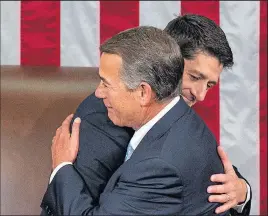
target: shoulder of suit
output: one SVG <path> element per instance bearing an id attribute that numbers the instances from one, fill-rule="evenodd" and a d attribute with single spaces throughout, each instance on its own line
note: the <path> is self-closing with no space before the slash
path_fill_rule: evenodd
<path id="1" fill-rule="evenodd" d="M 83 100 L 76 110 L 76 114 L 81 118 L 85 118 L 89 115 L 98 113 L 103 114 L 101 113 L 106 114 L 107 112 L 107 110 L 103 103 L 103 101 L 95 96 L 94 93 L 93 93 Z"/>

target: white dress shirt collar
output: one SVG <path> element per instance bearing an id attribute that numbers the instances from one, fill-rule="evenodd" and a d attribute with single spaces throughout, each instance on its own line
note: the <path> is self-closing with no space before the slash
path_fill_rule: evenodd
<path id="1" fill-rule="evenodd" d="M 181 96 L 177 96 L 168 104 L 153 118 L 140 128 L 136 131 L 135 132 L 131 140 L 130 141 L 129 145 L 135 150 L 143 138 L 147 133 L 154 125 L 157 122 L 179 101 L 180 97 Z"/>

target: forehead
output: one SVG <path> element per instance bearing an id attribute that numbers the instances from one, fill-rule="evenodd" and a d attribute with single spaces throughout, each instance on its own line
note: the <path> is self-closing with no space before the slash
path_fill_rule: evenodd
<path id="1" fill-rule="evenodd" d="M 100 58 L 99 75 L 102 77 L 108 78 L 112 78 L 119 77 L 119 72 L 122 65 L 122 59 L 119 55 L 106 53 L 102 53 Z"/>
<path id="2" fill-rule="evenodd" d="M 221 73 L 223 69 L 223 66 L 216 57 L 211 56 L 203 53 L 200 53 L 196 55 L 194 59 L 190 60 L 185 59 L 185 71 L 190 72 L 198 72 L 203 74 L 208 79 L 212 81 L 216 81 L 217 82 Z"/>

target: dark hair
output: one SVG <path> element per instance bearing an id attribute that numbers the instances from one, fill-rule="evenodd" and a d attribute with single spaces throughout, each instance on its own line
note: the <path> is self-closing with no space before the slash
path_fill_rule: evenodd
<path id="1" fill-rule="evenodd" d="M 122 59 L 122 67 L 120 71 L 120 75 L 122 80 L 128 89 L 135 89 L 139 86 L 141 82 L 145 82 L 149 84 L 156 94 L 157 100 L 159 101 L 179 95 L 180 83 L 184 67 L 184 60 L 181 54 L 179 46 L 173 38 L 164 31 L 154 27 L 146 26 L 142 26 L 134 28 L 119 33 L 106 41 L 100 46 L 100 51 L 106 53 L 119 55 Z"/>
<path id="2" fill-rule="evenodd" d="M 221 28 L 213 21 L 204 16 L 192 14 L 185 14 L 187 15 L 179 16 L 171 21 L 170 21 L 164 30 L 170 34 L 177 42 L 180 46 L 182 55 L 186 59 L 193 59 L 198 52 L 203 52 L 208 54 L 217 58 L 224 68 L 233 66 L 233 55 L 225 34 Z"/>

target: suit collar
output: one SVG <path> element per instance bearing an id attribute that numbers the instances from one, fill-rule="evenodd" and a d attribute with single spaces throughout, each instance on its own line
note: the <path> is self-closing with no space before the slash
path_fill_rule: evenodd
<path id="1" fill-rule="evenodd" d="M 177 104 L 172 108 L 157 122 L 155 124 L 148 132 L 137 147 L 138 148 L 134 151 L 133 155 L 136 151 L 136 150 L 141 149 L 143 145 L 146 145 L 162 136 L 165 132 L 169 130 L 173 124 L 175 122 L 181 118 L 190 108 L 185 102 L 182 97 L 181 97 Z"/>

